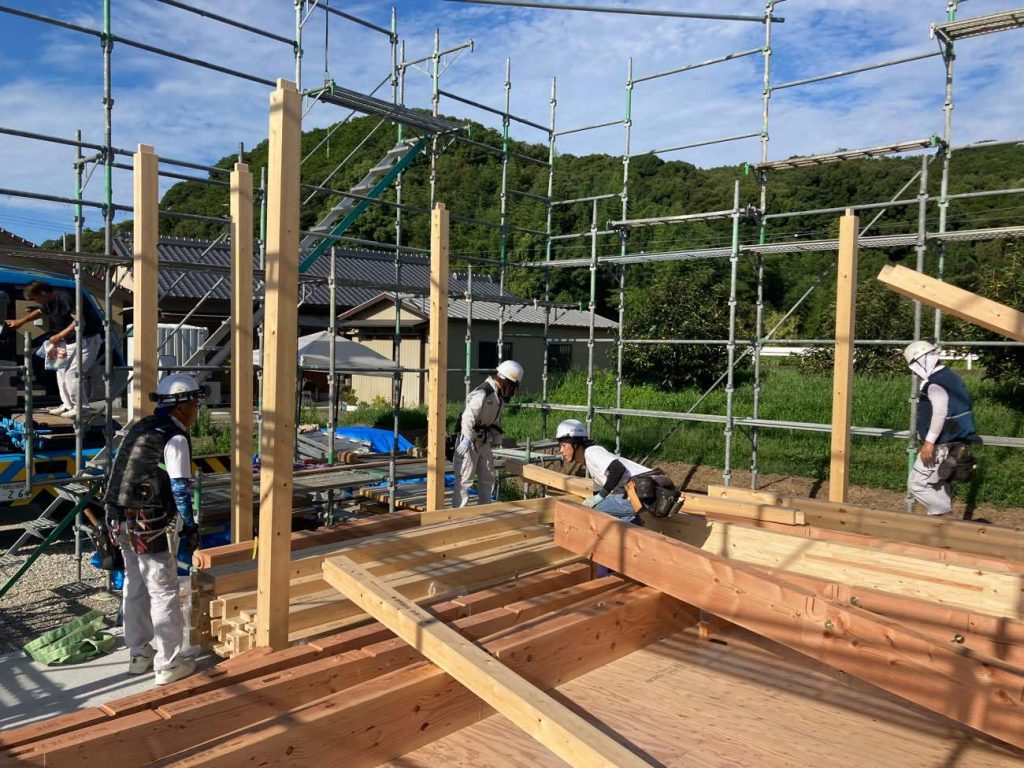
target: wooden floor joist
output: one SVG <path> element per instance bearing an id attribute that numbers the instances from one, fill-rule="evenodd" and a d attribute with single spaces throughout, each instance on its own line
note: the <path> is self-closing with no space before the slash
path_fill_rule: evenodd
<path id="1" fill-rule="evenodd" d="M 491 711 L 479 698 L 432 664 L 424 663 L 377 677 L 259 723 L 174 756 L 174 766 L 213 766 L 259 764 L 317 765 L 330 762 L 352 768 L 378 765 L 490 715 Z M 638 589 L 595 606 L 557 611 L 492 640 L 482 638 L 485 650 L 542 689 L 549 689 L 695 623 L 695 612 L 654 590 Z"/>
<path id="2" fill-rule="evenodd" d="M 840 504 L 822 500 L 787 496 L 766 491 L 755 491 L 733 487 L 709 486 L 708 495 L 723 499 L 778 506 L 802 513 L 808 525 L 934 547 L 947 547 L 961 551 L 1024 562 L 1024 530 L 930 517 L 849 504 Z"/>
<path id="3" fill-rule="evenodd" d="M 324 578 L 332 585 L 433 663 L 572 766 L 609 768 L 650 765 L 646 761 L 535 687 L 448 625 L 438 621 L 434 615 L 410 601 L 347 557 L 336 557 L 324 562 Z"/>
<path id="4" fill-rule="evenodd" d="M 106 732 L 117 733 L 123 724 L 113 725 L 114 721 L 138 713 L 185 701 L 195 700 L 211 691 L 224 690 L 339 654 L 393 639 L 392 633 L 377 623 L 317 639 L 273 654 L 264 649 L 257 649 L 173 684 L 149 690 L 96 707 L 89 708 L 17 729 L 0 732 L 0 751 L 36 744 L 46 739 L 107 723 Z M 590 565 L 577 564 L 520 579 L 515 582 L 476 592 L 433 606 L 434 613 L 442 620 L 455 622 L 475 616 L 473 623 L 463 623 L 460 627 L 480 626 L 479 617 L 507 613 L 511 621 L 523 622 L 578 602 L 588 600 L 609 590 L 619 583 L 617 579 L 589 581 Z"/>
<path id="5" fill-rule="evenodd" d="M 1019 748 L 1024 746 L 1024 673 L 1006 668 L 996 660 L 964 653 L 891 620 L 851 606 L 847 607 L 800 587 L 787 585 L 748 565 L 731 561 L 637 526 L 628 525 L 577 504 L 562 501 L 556 507 L 555 541 L 568 549 L 658 589 L 863 680 Z"/>

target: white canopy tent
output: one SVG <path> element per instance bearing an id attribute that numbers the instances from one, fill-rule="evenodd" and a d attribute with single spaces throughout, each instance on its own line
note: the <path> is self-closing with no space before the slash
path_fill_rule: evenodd
<path id="1" fill-rule="evenodd" d="M 360 343 L 338 336 L 335 340 L 335 368 L 338 373 L 358 373 L 362 375 L 391 377 L 398 368 L 395 362 Z M 300 369 L 327 373 L 330 367 L 330 334 L 326 330 L 298 338 L 297 353 L 297 363 Z M 253 350 L 253 362 L 255 366 L 260 367 L 260 350 Z"/>

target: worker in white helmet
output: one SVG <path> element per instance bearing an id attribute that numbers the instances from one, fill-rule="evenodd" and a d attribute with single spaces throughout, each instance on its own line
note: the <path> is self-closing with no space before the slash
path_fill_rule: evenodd
<path id="1" fill-rule="evenodd" d="M 487 503 L 492 500 L 495 489 L 495 474 L 492 447 L 500 444 L 502 436 L 501 417 L 504 405 L 512 399 L 522 382 L 524 374 L 523 366 L 513 360 L 505 360 L 498 366 L 496 372 L 470 393 L 459 420 L 453 459 L 453 469 L 455 476 L 452 504 L 455 508 L 468 506 L 469 491 L 476 476 L 478 491 L 478 503 Z"/>
<path id="2" fill-rule="evenodd" d="M 591 441 L 586 424 L 576 419 L 567 419 L 558 424 L 555 436 L 559 443 L 559 451 L 564 464 L 584 463 L 594 485 L 594 493 L 582 503 L 586 506 L 611 515 L 623 521 L 642 525 L 640 512 L 645 511 L 659 517 L 668 516 L 673 510 L 680 495 L 664 473 L 617 455 Z"/>
<path id="3" fill-rule="evenodd" d="M 916 431 L 921 445 L 910 474 L 910 489 L 916 500 L 924 506 L 930 516 L 948 515 L 951 511 L 952 483 L 968 481 L 974 469 L 974 460 L 965 446 L 980 442 L 975 431 L 971 398 L 963 379 L 957 374 L 939 363 L 939 347 L 925 341 L 916 341 L 905 347 L 904 356 L 910 369 L 921 380 L 916 423 Z"/>
<path id="4" fill-rule="evenodd" d="M 199 537 L 192 504 L 191 483 L 191 449 L 189 429 L 196 419 L 205 391 L 191 375 L 173 374 L 163 378 L 150 399 L 157 403 L 156 412 L 130 426 L 114 458 L 106 493 L 107 522 L 120 547 L 125 561 L 125 580 L 123 588 L 124 639 L 130 650 L 129 675 L 141 675 L 153 668 L 157 685 L 168 684 L 192 674 L 196 662 L 182 656 L 183 620 L 179 598 L 176 554 L 178 535 L 194 549 Z"/>

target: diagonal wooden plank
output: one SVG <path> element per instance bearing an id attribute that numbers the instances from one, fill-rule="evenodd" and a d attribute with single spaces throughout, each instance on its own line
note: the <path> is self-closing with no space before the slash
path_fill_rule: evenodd
<path id="1" fill-rule="evenodd" d="M 852 607 L 846 607 L 799 586 L 783 583 L 751 566 L 737 563 L 578 505 L 560 501 L 556 506 L 555 539 L 560 546 L 710 612 L 940 714 L 1019 747 L 1024 747 L 1024 675 L 993 660 L 937 641 L 889 619 Z"/>
<path id="2" fill-rule="evenodd" d="M 327 581 L 444 671 L 572 766 L 644 766 L 648 763 L 576 714 L 567 709 L 452 628 L 404 597 L 348 558 L 338 557 L 324 562 L 324 576 Z"/>
<path id="3" fill-rule="evenodd" d="M 902 266 L 885 265 L 879 274 L 877 279 L 892 290 L 906 297 L 940 309 L 944 312 L 1015 340 L 1024 342 L 1024 313 L 1012 308 Z"/>

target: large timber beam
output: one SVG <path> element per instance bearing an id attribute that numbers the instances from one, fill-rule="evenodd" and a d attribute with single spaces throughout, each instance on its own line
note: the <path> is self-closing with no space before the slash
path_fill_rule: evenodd
<path id="1" fill-rule="evenodd" d="M 251 541 L 253 536 L 253 490 L 252 473 L 253 423 L 253 185 L 251 172 L 246 164 L 237 163 L 230 177 L 231 250 L 232 260 L 232 296 L 231 333 L 232 355 L 231 382 L 232 456 L 231 460 L 232 542 Z"/>
<path id="2" fill-rule="evenodd" d="M 445 495 L 445 438 L 447 418 L 447 378 L 448 355 L 447 346 L 448 312 L 449 240 L 449 214 L 443 203 L 437 203 L 431 214 L 431 258 L 430 313 L 428 365 L 429 375 L 427 461 L 427 492 L 425 505 L 426 511 L 434 511 L 444 507 Z"/>
<path id="3" fill-rule="evenodd" d="M 939 309 L 943 312 L 1020 342 L 1024 342 L 1024 312 L 1020 311 L 902 266 L 886 265 L 879 274 L 878 280 L 894 291 L 906 297 Z"/>
<path id="4" fill-rule="evenodd" d="M 940 714 L 1013 745 L 1024 748 L 1024 674 L 1003 668 L 998 661 L 963 652 L 886 618 L 821 597 L 810 590 L 782 582 L 753 567 L 737 563 L 575 504 L 561 501 L 556 505 L 555 542 L 567 549 L 707 611 Z"/>
<path id="5" fill-rule="evenodd" d="M 293 83 L 282 79 L 270 97 L 267 204 L 266 298 L 264 360 L 263 426 L 261 443 L 260 512 L 258 560 L 258 593 L 257 644 L 279 650 L 288 644 L 289 562 L 293 496 L 292 489 L 296 429 L 295 420 L 295 379 L 297 354 L 299 223 L 299 183 L 301 124 L 301 97 Z"/>
<path id="6" fill-rule="evenodd" d="M 324 578 L 347 597 L 448 674 L 555 754 L 573 766 L 639 767 L 650 764 L 524 679 L 444 622 L 439 622 L 434 615 L 407 599 L 347 557 L 337 557 L 324 562 Z"/>

